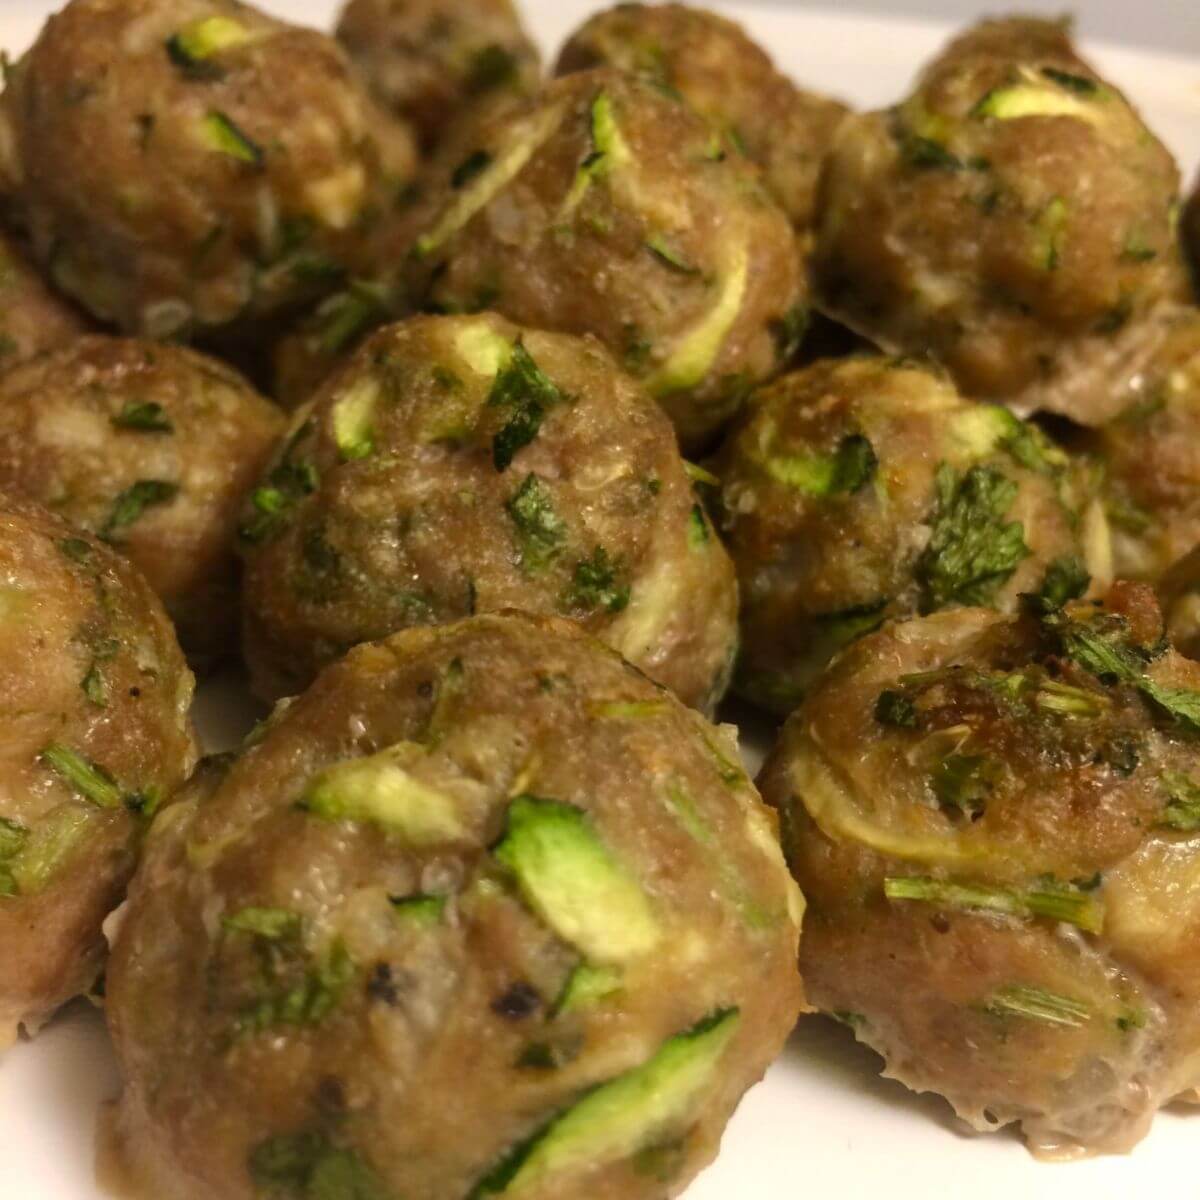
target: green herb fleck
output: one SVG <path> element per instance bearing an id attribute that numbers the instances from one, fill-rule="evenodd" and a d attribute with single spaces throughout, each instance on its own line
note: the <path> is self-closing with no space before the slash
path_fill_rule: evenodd
<path id="1" fill-rule="evenodd" d="M 604 547 L 597 547 L 590 558 L 581 560 L 576 564 L 572 584 L 562 598 L 565 607 L 589 611 L 600 609 L 610 613 L 621 612 L 628 604 L 631 590 L 627 584 L 617 584 L 619 564 L 612 561 Z"/>
<path id="2" fill-rule="evenodd" d="M 976 605 L 987 604 L 1030 551 L 1024 540 L 1021 522 L 1005 522 L 1003 518 L 1018 495 L 1018 485 L 993 468 L 976 465 L 961 476 L 948 463 L 939 465 L 935 482 L 937 498 L 930 540 L 917 565 L 917 576 L 923 588 L 923 610 L 927 612 L 952 604 Z"/>
<path id="3" fill-rule="evenodd" d="M 656 235 L 646 240 L 646 247 L 655 258 L 669 269 L 686 276 L 699 275 L 699 268 L 688 262 L 672 248 L 665 238 L 660 235 Z"/>
<path id="4" fill-rule="evenodd" d="M 693 550 L 702 550 L 706 548 L 710 540 L 711 536 L 706 516 L 703 507 L 698 504 L 694 504 L 689 515 L 688 534 L 688 545 Z"/>
<path id="5" fill-rule="evenodd" d="M 97 662 L 93 661 L 81 681 L 81 689 L 89 702 L 98 707 L 103 708 L 107 706 L 107 689 L 101 668 Z"/>
<path id="6" fill-rule="evenodd" d="M 870 441 L 862 435 L 854 434 L 843 438 L 832 455 L 814 454 L 775 456 L 768 459 L 766 465 L 768 473 L 777 481 L 816 497 L 855 493 L 867 484 L 876 474 L 878 460 Z"/>
<path id="7" fill-rule="evenodd" d="M 1042 67 L 1041 74 L 1065 89 L 1080 95 L 1094 95 L 1099 89 L 1096 82 L 1088 78 L 1067 72 L 1051 67 Z"/>
<path id="8" fill-rule="evenodd" d="M 1061 556 L 1051 562 L 1043 579 L 1042 586 L 1037 595 L 1046 610 L 1060 609 L 1070 601 L 1078 599 L 1085 594 L 1091 582 L 1091 576 L 1083 562 L 1076 556 Z"/>
<path id="9" fill-rule="evenodd" d="M 454 169 L 451 178 L 452 186 L 456 189 L 460 189 L 485 170 L 492 163 L 492 155 L 484 150 L 480 149 L 473 152 Z"/>
<path id="10" fill-rule="evenodd" d="M 533 473 L 526 476 L 519 489 L 508 500 L 505 507 L 515 527 L 522 569 L 529 575 L 541 574 L 561 553 L 568 536 L 567 526 L 554 509 L 552 495 L 548 487 Z"/>
<path id="11" fill-rule="evenodd" d="M 874 715 L 877 722 L 884 725 L 897 728 L 915 728 L 917 724 L 917 711 L 913 701 L 900 692 L 891 690 L 885 690 L 880 693 L 875 706 Z"/>
<path id="12" fill-rule="evenodd" d="M 988 911 L 1026 917 L 1039 917 L 1074 925 L 1088 932 L 1099 933 L 1103 930 L 1104 912 L 1100 899 L 1086 891 L 1047 880 L 1032 888 L 1018 891 L 978 884 L 947 881 L 918 875 L 884 879 L 884 894 L 889 899 L 928 903 L 951 909 Z"/>
<path id="13" fill-rule="evenodd" d="M 509 420 L 493 438 L 493 459 L 496 470 L 503 471 L 510 466 L 516 453 L 535 439 L 548 409 L 565 400 L 562 393 L 541 370 L 518 339 L 512 348 L 508 363 L 498 372 L 488 399 L 488 405 L 511 409 Z"/>
<path id="14" fill-rule="evenodd" d="M 215 109 L 203 118 L 202 127 L 207 142 L 216 151 L 257 169 L 264 165 L 265 155 L 263 148 L 254 141 L 226 114 Z"/>
<path id="15" fill-rule="evenodd" d="M 1000 777 L 1000 767 L 996 761 L 983 755 L 954 753 L 946 756 L 935 768 L 930 777 L 930 786 L 942 809 L 960 812 L 975 820 L 982 814 L 987 800 Z"/>
<path id="16" fill-rule="evenodd" d="M 118 495 L 108 516 L 100 531 L 100 536 L 110 542 L 114 536 L 138 521 L 148 508 L 164 505 L 173 500 L 179 493 L 179 484 L 158 480 L 140 480 Z"/>
<path id="17" fill-rule="evenodd" d="M 1162 774 L 1162 782 L 1169 798 L 1160 823 L 1164 826 L 1182 832 L 1193 832 L 1200 829 L 1200 785 L 1184 772 L 1168 771 Z"/>
<path id="18" fill-rule="evenodd" d="M 174 427 L 159 402 L 128 402 L 119 413 L 111 417 L 111 424 L 117 428 L 146 432 L 171 433 Z"/>
<path id="19" fill-rule="evenodd" d="M 256 1189 L 275 1200 L 393 1200 L 392 1195 L 374 1170 L 353 1150 L 334 1147 L 321 1132 L 305 1132 L 271 1137 L 257 1144 L 249 1156 L 248 1169 Z"/>
<path id="20" fill-rule="evenodd" d="M 247 906 L 222 920 L 222 927 L 228 932 L 239 932 L 252 934 L 270 941 L 276 941 L 299 935 L 302 923 L 300 915 L 290 910 L 275 907 Z"/>

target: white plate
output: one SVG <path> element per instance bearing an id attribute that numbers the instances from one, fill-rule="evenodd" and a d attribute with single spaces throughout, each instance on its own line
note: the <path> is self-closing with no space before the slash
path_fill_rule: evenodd
<path id="1" fill-rule="evenodd" d="M 947 1107 L 935 1097 L 915 1097 L 898 1085 L 878 1078 L 879 1059 L 851 1043 L 844 1031 L 819 1018 L 805 1018 L 765 1082 L 747 1096 L 728 1132 L 722 1157 L 687 1193 L 687 1200 L 793 1200 L 798 1195 L 914 1200 L 947 1195 L 968 1195 L 974 1200 L 1115 1200 L 1172 1188 L 1192 1195 L 1200 1117 L 1169 1110 L 1133 1155 L 1060 1166 L 1036 1165 L 1013 1136 L 966 1137 L 955 1130 Z M 115 1070 L 99 1016 L 79 1003 L 60 1016 L 35 1043 L 18 1045 L 0 1064 L 0 1200 L 103 1200 L 92 1176 L 93 1129 L 97 1104 L 116 1093 Z M 946 26 L 903 19 L 753 5 L 727 6 L 798 81 L 841 95 L 860 106 L 884 105 L 901 95 L 916 69 L 951 31 Z M 1128 91 L 1191 174 L 1200 158 L 1200 60 L 1097 44 L 1087 46 L 1100 68 Z M 245 701 L 231 680 L 208 686 L 199 711 L 211 749 L 232 745 L 250 716 Z M 528 20 L 550 54 L 595 4 L 582 0 L 524 0 Z M 18 52 L 32 39 L 50 6 L 35 0 L 0 3 L 0 46 Z M 297 21 L 328 25 L 333 5 L 329 0 L 275 0 L 265 5 Z"/>

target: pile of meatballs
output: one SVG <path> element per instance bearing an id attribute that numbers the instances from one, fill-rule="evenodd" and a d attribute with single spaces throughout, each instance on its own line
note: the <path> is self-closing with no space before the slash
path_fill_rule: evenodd
<path id="1" fill-rule="evenodd" d="M 1121 92 L 1078 55 L 1065 22 L 990 19 L 951 41 L 893 108 L 864 114 L 795 86 L 735 24 L 698 8 L 625 4 L 597 14 L 567 40 L 550 76 L 508 0 L 351 0 L 332 38 L 232 0 L 71 0 L 5 73 L 0 119 L 0 1045 L 84 994 L 104 1005 L 124 1083 L 104 1122 L 104 1170 L 136 1196 L 166 1200 L 657 1200 L 678 1195 L 713 1156 L 736 1103 L 779 1054 L 801 1010 L 833 1015 L 911 1088 L 939 1093 L 977 1130 L 1016 1125 L 1039 1155 L 1127 1150 L 1163 1104 L 1200 1095 L 1200 435 L 1200 313 L 1188 264 L 1200 271 L 1200 194 L 1184 203 L 1177 165 Z M 235 752 L 202 758 L 191 715 L 196 674 L 243 668 L 264 716 Z M 782 725 L 756 787 L 716 710 L 728 693 Z"/>

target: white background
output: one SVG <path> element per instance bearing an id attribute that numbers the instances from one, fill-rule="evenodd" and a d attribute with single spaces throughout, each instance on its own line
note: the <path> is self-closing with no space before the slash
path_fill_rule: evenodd
<path id="1" fill-rule="evenodd" d="M 917 1097 L 878 1077 L 878 1059 L 849 1042 L 844 1032 L 819 1019 L 805 1019 L 765 1083 L 748 1095 L 726 1138 L 725 1154 L 687 1193 L 687 1200 L 797 1200 L 801 1197 L 895 1200 L 1076 1200 L 1120 1200 L 1166 1189 L 1188 1200 L 1200 1194 L 1200 1112 L 1169 1111 L 1133 1156 L 1058 1166 L 1035 1165 L 1012 1135 L 968 1139 L 953 1129 L 945 1105 L 933 1097 Z M 98 1200 L 91 1173 L 92 1134 L 97 1103 L 115 1092 L 116 1081 L 99 1018 L 77 1005 L 32 1044 L 20 1046 L 0 1062 L 0 1200 Z M 858 0 L 856 7 L 876 10 L 865 16 L 778 0 L 771 4 L 722 6 L 741 19 L 798 81 L 842 95 L 861 106 L 885 105 L 900 96 L 917 68 L 951 29 L 972 15 L 1005 7 L 1000 1 L 914 0 L 910 3 Z M 1191 174 L 1200 160 L 1200 8 L 1197 0 L 1094 0 L 1076 5 L 1084 35 L 1120 42 L 1087 46 L 1102 69 L 1130 93 Z M 530 25 L 551 50 L 591 7 L 585 0 L 523 0 Z M 0 45 L 16 52 L 34 35 L 49 6 L 33 0 L 0 0 Z M 205 699 L 214 741 L 226 741 L 237 723 L 238 696 L 217 690 Z M 333 0 L 278 0 L 265 6 L 300 20 L 328 21 Z M 1012 0 L 1020 8 L 1058 13 L 1065 5 L 1055 0 Z M 899 15 L 905 11 L 941 15 L 941 24 Z"/>

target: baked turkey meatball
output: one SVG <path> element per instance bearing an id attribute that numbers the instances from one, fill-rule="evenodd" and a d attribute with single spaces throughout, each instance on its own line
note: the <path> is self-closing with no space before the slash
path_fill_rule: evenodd
<path id="1" fill-rule="evenodd" d="M 1114 569 L 1119 576 L 1156 583 L 1170 566 L 1200 542 L 1200 310 L 1182 307 L 1166 310 L 1141 326 L 1139 344 L 1119 372 L 1107 381 L 1120 412 L 1103 426 L 1085 432 L 1079 443 L 1094 460 L 1099 489 L 1113 532 Z"/>
<path id="2" fill-rule="evenodd" d="M 15 239 L 0 232 L 0 373 L 19 362 L 68 343 L 88 331 L 89 326 L 84 316 L 64 298 L 52 291 L 29 261 Z"/>
<path id="3" fill-rule="evenodd" d="M 302 689 L 323 665 L 353 645 L 401 629 L 509 607 L 573 617 L 691 705 L 710 710 L 727 686 L 736 639 L 737 601 L 733 567 L 693 492 L 668 421 L 595 340 L 521 329 L 495 315 L 419 318 L 380 330 L 295 418 L 288 438 L 247 508 L 241 543 L 245 562 L 244 649 L 259 694 L 270 698 Z"/>
<path id="4" fill-rule="evenodd" d="M 948 366 L 964 394 L 1009 401 L 1023 411 L 1046 409 L 1090 425 L 1105 393 L 1070 388 L 1070 376 L 1093 357 L 1110 354 L 1113 344 L 1162 300 L 1180 298 L 1187 289 L 1172 218 L 1180 181 L 1176 164 L 1119 92 L 1076 55 L 1064 23 L 1011 19 L 985 22 L 960 38 L 924 71 L 913 94 L 893 109 L 848 119 L 840 128 L 823 177 L 814 267 L 817 290 L 827 311 L 890 351 L 934 354 Z"/>
<path id="5" fill-rule="evenodd" d="M 12 71 L 0 107 L 0 177 L 40 259 L 58 285 L 102 319 L 152 337 L 181 337 L 218 328 L 227 334 L 329 291 L 347 266 L 358 266 L 368 228 L 394 197 L 395 178 L 411 169 L 412 141 L 394 130 L 375 136 L 380 121 L 337 44 L 320 33 L 287 25 L 234 0 L 71 0 Z"/>
<path id="6" fill-rule="evenodd" d="M 801 90 L 776 70 L 770 58 L 736 23 L 709 11 L 678 4 L 621 4 L 592 16 L 564 45 L 557 64 L 558 75 L 605 65 L 642 74 L 663 90 L 676 92 L 729 139 L 730 146 L 761 166 L 767 187 L 807 242 L 813 224 L 816 186 L 821 163 L 847 108 L 839 102 Z"/>
<path id="7" fill-rule="evenodd" d="M 161 605 L 135 569 L 99 541 L 71 527 L 34 504 L 4 496 L 0 498 L 0 704 L 4 725 L 0 794 L 0 1049 L 10 1044 L 22 1025 L 31 1033 L 63 1003 L 91 987 L 103 962 L 102 921 L 119 903 L 133 868 L 144 822 L 186 776 L 196 756 L 188 713 L 194 685 Z"/>
<path id="8" fill-rule="evenodd" d="M 512 0 L 349 0 L 341 15 L 336 34 L 380 103 L 413 125 L 427 150 L 435 147 L 451 124 L 484 103 L 534 94 L 541 82 L 540 54 L 525 31 Z"/>
<path id="9" fill-rule="evenodd" d="M 418 1200 L 502 1196 L 547 1200 L 652 1200 L 677 1195 L 712 1156 L 733 1107 L 782 1047 L 800 1005 L 795 955 L 800 903 L 783 864 L 770 817 L 736 762 L 736 744 L 569 623 L 490 614 L 449 626 L 411 630 L 352 651 L 266 727 L 205 801 L 174 805 L 156 822 L 108 973 L 108 1013 L 125 1082 L 115 1128 L 145 1195 L 172 1200 L 253 1200 L 267 1196 Z"/>
<path id="10" fill-rule="evenodd" d="M 719 481 L 720 524 L 737 568 L 742 600 L 738 691 L 759 704 L 785 714 L 799 702 L 807 685 L 840 647 L 891 618 L 963 604 L 985 604 L 1011 611 L 1020 593 L 1039 590 L 1047 578 L 1086 573 L 1083 559 L 1102 569 L 1103 553 L 1087 550 L 1087 542 L 1105 543 L 1104 515 L 1096 505 L 1081 523 L 1075 511 L 1067 457 L 1037 430 L 1003 408 L 964 401 L 939 371 L 912 361 L 862 356 L 819 363 L 785 376 L 752 396 L 746 417 L 712 466 Z"/>
<path id="11" fill-rule="evenodd" d="M 89 530 L 130 558 L 164 602 L 189 653 L 202 663 L 235 648 L 238 616 L 235 538 L 241 505 L 274 450 L 286 422 L 278 410 L 222 363 L 180 347 L 92 335 L 0 375 L 0 487 L 34 498 L 78 527 Z"/>
<path id="12" fill-rule="evenodd" d="M 684 104 L 634 76 L 609 69 L 577 73 L 552 83 L 536 101 L 476 125 L 468 152 L 444 167 L 431 189 L 423 230 L 416 242 L 412 300 L 440 311 L 492 309 L 523 325 L 597 337 L 667 410 L 685 446 L 701 442 L 737 411 L 749 387 L 776 371 L 803 328 L 804 287 L 795 244 L 786 218 L 762 188 L 752 165 L 729 153 L 710 127 Z"/>
<path id="13" fill-rule="evenodd" d="M 1182 233 L 1185 256 L 1190 264 L 1197 293 L 1200 294 L 1200 179 L 1194 189 L 1183 210 L 1182 217 Z"/>
<path id="14" fill-rule="evenodd" d="M 1115 584 L 1105 603 L 1039 604 L 1039 614 L 1012 618 L 976 607 L 893 624 L 853 645 L 831 668 L 788 722 L 760 780 L 765 797 L 781 809 L 786 854 L 809 902 L 800 962 L 808 996 L 818 1008 L 838 1015 L 885 1058 L 887 1073 L 916 1090 L 940 1093 L 979 1131 L 1017 1122 L 1033 1150 L 1051 1156 L 1126 1150 L 1145 1133 L 1156 1109 L 1200 1083 L 1200 667 L 1169 649 L 1154 598 L 1145 584 Z"/>

